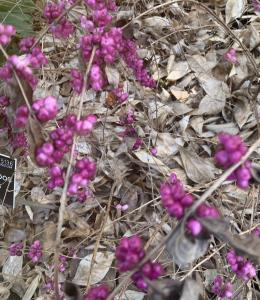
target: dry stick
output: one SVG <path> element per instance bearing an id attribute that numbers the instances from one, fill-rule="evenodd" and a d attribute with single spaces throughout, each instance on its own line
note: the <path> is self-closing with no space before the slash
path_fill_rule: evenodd
<path id="1" fill-rule="evenodd" d="M 252 64 L 256 75 L 259 77 L 260 76 L 256 62 L 254 58 L 248 49 L 230 29 L 223 21 L 221 21 L 215 13 L 205 5 L 199 2 L 191 0 L 174 0 L 155 6 L 141 14 L 122 27 L 122 29 L 126 28 L 129 25 L 135 20 L 139 19 L 143 16 L 155 10 L 171 5 L 171 4 L 181 2 L 181 3 L 186 2 L 199 6 L 206 10 L 209 14 L 213 16 L 213 17 L 236 41 L 245 52 L 246 55 Z"/>
<path id="2" fill-rule="evenodd" d="M 76 144 L 76 136 L 74 135 L 73 141 L 70 153 L 69 162 L 68 167 L 66 172 L 65 181 L 61 196 L 60 203 L 58 223 L 56 238 L 55 247 L 55 254 L 54 258 L 55 266 L 54 275 L 55 291 L 55 295 L 57 299 L 58 300 L 60 300 L 59 294 L 58 277 L 59 250 L 60 250 L 61 236 L 62 228 L 64 220 L 65 207 L 67 202 L 67 193 L 69 182 L 70 175 L 74 158 L 74 152 Z M 88 64 L 84 79 L 84 82 L 81 94 L 79 108 L 77 116 L 77 120 L 79 120 L 81 116 L 81 114 L 83 103 L 85 92 L 86 92 L 88 76 L 90 71 L 96 50 L 96 46 L 94 46 L 92 50 L 91 56 Z"/>
<path id="3" fill-rule="evenodd" d="M 34 43 L 31 48 L 32 50 L 39 42 L 49 30 L 52 25 L 58 22 L 72 9 L 82 1 L 83 0 L 79 0 L 77 1 L 67 9 L 56 19 L 49 25 L 44 30 L 40 35 L 38 38 Z"/>
<path id="4" fill-rule="evenodd" d="M 95 263 L 96 257 L 100 243 L 105 226 L 106 223 L 109 215 L 110 210 L 113 197 L 114 191 L 116 187 L 116 182 L 114 182 L 113 186 L 112 186 L 106 212 L 104 219 L 101 226 L 100 232 L 97 239 L 93 253 L 91 261 L 90 270 L 87 279 L 86 287 L 85 291 L 87 292 L 88 288 L 89 288 L 90 280 L 93 268 Z"/>
<path id="5" fill-rule="evenodd" d="M 211 195 L 212 195 L 215 190 L 231 175 L 231 173 L 247 160 L 250 155 L 259 147 L 260 147 L 260 139 L 258 139 L 249 149 L 246 154 L 240 161 L 225 171 L 206 192 L 204 192 L 200 198 L 195 202 L 191 208 L 187 213 L 182 220 L 182 224 L 186 224 L 185 223 L 187 219 L 197 208 L 200 205 Z M 171 239 L 172 234 L 174 230 L 173 231 L 163 238 L 160 243 L 145 256 L 140 263 L 137 264 L 136 268 L 127 274 L 124 280 L 122 280 L 109 296 L 107 300 L 112 300 L 115 295 L 119 292 L 121 288 L 136 271 L 148 260 L 165 244 Z"/>

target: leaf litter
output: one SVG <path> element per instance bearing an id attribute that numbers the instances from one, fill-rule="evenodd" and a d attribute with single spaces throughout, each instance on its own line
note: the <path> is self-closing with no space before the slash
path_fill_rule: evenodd
<path id="1" fill-rule="evenodd" d="M 113 290 L 120 278 L 115 271 L 114 249 L 121 237 L 131 229 L 131 234 L 140 232 L 149 243 L 157 229 L 162 236 L 177 224 L 168 217 L 160 229 L 158 220 L 163 220 L 164 212 L 159 202 L 160 183 L 174 170 L 184 181 L 188 191 L 200 193 L 207 189 L 209 184 L 215 180 L 219 174 L 211 159 L 216 143 L 217 134 L 223 131 L 245 137 L 249 146 L 257 135 L 257 114 L 260 110 L 259 102 L 252 98 L 258 84 L 257 80 L 245 79 L 255 71 L 243 48 L 232 37 L 228 31 L 198 5 L 178 1 L 143 16 L 125 28 L 125 34 L 135 38 L 149 68 L 158 80 L 158 88 L 152 91 L 139 88 L 122 66 L 105 67 L 110 86 L 123 85 L 130 95 L 129 102 L 122 106 L 115 104 L 110 108 L 105 105 L 107 95 L 87 93 L 83 110 L 98 114 L 102 124 L 95 128 L 90 140 L 80 140 L 76 147 L 81 154 L 91 154 L 98 163 L 98 176 L 92 186 L 93 195 L 86 204 L 72 203 L 65 212 L 65 220 L 62 235 L 62 250 L 70 261 L 63 277 L 71 283 L 67 285 L 67 291 L 77 298 L 78 288 L 72 285 L 86 286 L 96 241 L 113 184 L 116 183 L 109 215 L 91 273 L 90 285 L 108 282 Z M 0 285 L 0 294 L 4 300 L 15 295 L 20 299 L 50 300 L 50 296 L 46 295 L 43 287 L 54 273 L 52 269 L 58 208 L 61 190 L 48 191 L 43 184 L 48 178 L 47 170 L 38 170 L 32 161 L 19 157 L 18 168 L 21 172 L 20 185 L 15 211 L 0 205 L 0 219 L 1 255 L 1 276 L 9 285 Z M 170 280 L 167 284 L 164 280 L 161 287 L 150 287 L 148 299 L 155 300 L 177 299 L 182 300 L 201 300 L 203 294 L 196 280 L 190 278 L 180 281 L 172 281 L 173 278 L 183 279 L 204 254 L 215 267 L 227 264 L 219 251 L 210 256 L 214 243 L 207 237 L 200 239 L 192 239 L 177 225 L 165 249 L 160 249 L 160 256 Z M 208 201 L 217 205 L 224 217 L 235 216 L 231 232 L 223 221 L 213 223 L 202 220 L 204 226 L 219 242 L 226 243 L 242 254 L 259 263 L 259 242 L 250 236 L 244 237 L 232 232 L 236 228 L 246 232 L 259 222 L 258 186 L 248 193 L 239 191 L 227 182 L 218 189 Z M 259 65 L 259 17 L 250 7 L 250 1 L 240 0 L 204 1 L 249 50 Z M 62 109 L 61 116 L 65 114 L 67 105 L 76 106 L 68 87 L 63 86 L 68 80 L 68 68 L 75 67 L 75 58 L 71 57 L 66 61 L 62 61 L 62 53 L 67 50 L 67 45 L 60 43 L 53 45 L 51 35 L 47 34 L 43 39 L 42 46 L 50 57 L 54 57 L 49 67 L 44 70 L 45 80 L 41 81 L 34 95 L 43 95 L 48 91 L 54 91 L 59 97 Z M 27 255 L 9 257 L 6 250 L 12 241 L 25 241 L 29 246 L 37 237 L 42 241 L 44 250 L 44 262 L 36 268 L 32 265 L 23 263 Z M 129 151 L 131 143 L 118 136 L 119 119 L 130 107 L 136 111 L 138 132 L 144 142 L 144 147 L 137 151 Z M 117 22 L 127 22 L 164 1 L 139 1 L 138 6 L 131 1 L 120 1 L 120 11 Z M 145 299 L 146 295 L 137 291 L 133 284 L 115 299 Z M 230 47 L 236 47 L 238 54 L 238 64 L 231 66 L 222 57 Z M 30 137 L 37 145 L 44 137 L 40 128 L 31 120 Z M 260 287 L 243 285 L 244 292 L 253 293 Z M 115 208 L 120 203 L 129 205 L 129 211 L 123 212 Z M 195 268 L 202 278 L 206 278 L 203 265 Z M 157 148 L 157 157 L 150 154 L 153 147 Z M 19 285 L 20 278 L 25 278 L 23 290 Z M 260 162 L 256 154 L 253 161 Z M 250 211 L 246 215 L 238 211 Z M 16 229 L 9 230 L 14 223 Z M 76 254 L 68 253 L 72 248 Z M 47 208 L 45 204 L 54 204 Z M 167 295 L 159 292 L 166 291 Z"/>

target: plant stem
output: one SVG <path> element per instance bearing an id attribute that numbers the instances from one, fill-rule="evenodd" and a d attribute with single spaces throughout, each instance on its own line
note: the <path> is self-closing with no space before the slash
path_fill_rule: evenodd
<path id="1" fill-rule="evenodd" d="M 59 285 L 58 276 L 59 272 L 58 268 L 59 260 L 59 256 L 61 240 L 62 226 L 63 226 L 65 209 L 67 201 L 67 192 L 69 184 L 69 180 L 73 162 L 76 143 L 77 137 L 74 135 L 73 141 L 70 153 L 69 162 L 66 173 L 65 177 L 65 181 L 60 201 L 59 215 L 58 222 L 56 238 L 55 247 L 55 253 L 54 258 L 55 266 L 54 273 L 55 295 L 58 300 L 60 300 L 59 291 Z M 88 76 L 92 65 L 96 50 L 96 46 L 94 46 L 91 55 L 84 78 L 84 82 L 80 98 L 79 109 L 77 115 L 77 120 L 79 120 L 81 116 L 82 109 L 85 93 L 87 88 Z"/>

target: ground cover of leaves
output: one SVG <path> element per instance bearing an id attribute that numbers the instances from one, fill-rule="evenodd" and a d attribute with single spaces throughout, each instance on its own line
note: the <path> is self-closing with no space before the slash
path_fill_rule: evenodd
<path id="1" fill-rule="evenodd" d="M 80 155 L 91 155 L 97 163 L 97 175 L 91 187 L 93 195 L 83 204 L 70 200 L 65 210 L 62 234 L 61 254 L 67 257 L 66 270 L 60 276 L 60 283 L 69 280 L 85 289 L 98 283 L 105 282 L 113 289 L 121 282 L 124 276 L 119 274 L 115 266 L 115 249 L 122 237 L 138 233 L 144 240 L 147 251 L 152 250 L 177 223 L 166 212 L 160 204 L 159 186 L 173 171 L 183 182 L 187 190 L 199 197 L 223 173 L 216 166 L 212 158 L 217 144 L 217 133 L 224 132 L 240 135 L 249 147 L 260 136 L 259 113 L 259 46 L 260 14 L 254 11 L 250 1 L 237 0 L 201 2 L 189 1 L 129 1 L 118 1 L 121 10 L 117 13 L 117 23 L 123 26 L 131 22 L 125 29 L 125 33 L 135 39 L 139 47 L 139 54 L 144 60 L 157 84 L 155 89 L 142 88 L 122 63 L 105 69 L 109 83 L 116 85 L 120 83 L 129 94 L 128 101 L 122 105 L 116 104 L 106 92 L 96 93 L 90 90 L 85 94 L 83 110 L 85 114 L 92 113 L 98 115 L 98 122 L 90 137 L 79 139 L 76 148 Z M 0 294 L 3 299 L 33 299 L 44 300 L 51 299 L 51 295 L 46 294 L 46 285 L 53 276 L 53 258 L 61 188 L 51 191 L 46 188 L 48 174 L 46 169 L 37 167 L 31 158 L 17 153 L 18 161 L 16 181 L 17 187 L 16 206 L 14 210 L 0 205 L 0 257 L 1 277 Z M 76 36 L 66 42 L 55 40 L 47 33 L 42 39 L 41 46 L 50 63 L 42 69 L 41 81 L 34 93 L 34 97 L 41 97 L 48 93 L 57 97 L 62 108 L 59 117 L 64 116 L 68 110 L 77 112 L 78 98 L 72 93 L 69 77 L 70 69 L 78 64 L 75 44 Z M 233 183 L 224 182 L 207 200 L 218 208 L 224 218 L 231 222 L 233 232 L 240 234 L 249 232 L 260 223 L 259 186 L 253 183 L 248 190 L 238 189 Z M 213 239 L 206 255 L 180 271 L 164 247 L 153 258 L 159 259 L 166 271 L 164 277 L 183 280 L 192 272 L 204 288 L 204 296 L 215 298 L 209 293 L 212 280 L 219 273 L 232 279 L 233 275 L 226 265 L 225 254 L 230 247 Z M 40 263 L 35 265 L 25 260 L 28 246 L 23 256 L 10 257 L 7 249 L 10 244 L 22 240 L 29 245 L 37 238 L 42 242 L 44 255 Z M 123 139 L 120 134 L 124 129 L 120 124 L 120 119 L 130 108 L 134 109 L 136 117 L 135 128 L 144 142 L 140 149 L 133 151 L 134 138 Z M 259 281 L 257 277 L 247 283 L 234 279 L 235 299 L 259 299 Z M 129 282 L 122 290 L 117 299 L 147 300 L 147 295 L 139 291 Z M 237 48 L 237 64 L 232 64 L 224 59 L 224 55 L 230 47 Z M 70 20 L 77 20 L 80 14 L 84 14 L 83 8 L 79 6 L 70 12 Z M 256 165 L 259 161 L 259 148 L 251 156 Z M 125 212 L 115 207 L 119 204 L 129 206 Z M 154 146 L 157 150 L 156 158 L 150 151 Z M 1 153 L 6 152 L 6 148 L 0 146 Z M 42 9 L 40 0 L 37 5 Z"/>

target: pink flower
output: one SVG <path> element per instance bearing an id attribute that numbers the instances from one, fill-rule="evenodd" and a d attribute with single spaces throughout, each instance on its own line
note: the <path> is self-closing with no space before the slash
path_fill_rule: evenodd
<path id="1" fill-rule="evenodd" d="M 10 25 L 8 25 L 0 24 L 0 45 L 4 46 L 10 43 L 11 39 L 12 36 L 16 34 L 16 30 L 14 26 Z"/>
<path id="2" fill-rule="evenodd" d="M 48 97 L 40 99 L 37 100 L 33 102 L 32 108 L 35 112 L 36 116 L 39 121 L 44 122 L 51 120 L 55 118 L 58 112 L 58 107 L 56 98 L 52 97 L 53 96 L 48 96 Z"/>
<path id="3" fill-rule="evenodd" d="M 15 116 L 14 126 L 18 128 L 23 128 L 27 124 L 29 116 L 29 111 L 26 105 L 21 105 L 23 106 L 18 107 L 16 111 Z"/>
<path id="4" fill-rule="evenodd" d="M 92 287 L 88 292 L 88 293 L 84 295 L 84 300 L 106 300 L 109 294 L 109 290 L 107 286 L 103 284 L 95 287 Z"/>
<path id="5" fill-rule="evenodd" d="M 245 155 L 247 151 L 247 147 L 240 137 L 237 135 L 233 135 L 222 133 L 218 137 L 220 143 L 219 148 L 216 152 L 214 158 L 218 165 L 225 169 L 240 161 L 241 158 Z M 236 180 L 239 187 L 243 189 L 248 188 L 251 177 L 251 165 L 250 161 L 246 161 L 243 165 L 238 168 L 230 175 L 229 180 Z"/>
<path id="6" fill-rule="evenodd" d="M 42 256 L 43 255 L 42 250 L 41 242 L 39 240 L 35 240 L 37 241 L 34 241 L 32 245 L 30 247 L 29 251 L 28 256 L 34 263 L 39 261 Z"/>
<path id="7" fill-rule="evenodd" d="M 237 49 L 231 48 L 224 54 L 224 57 L 225 59 L 233 64 L 236 64 L 237 63 L 237 59 L 236 50 Z"/>

